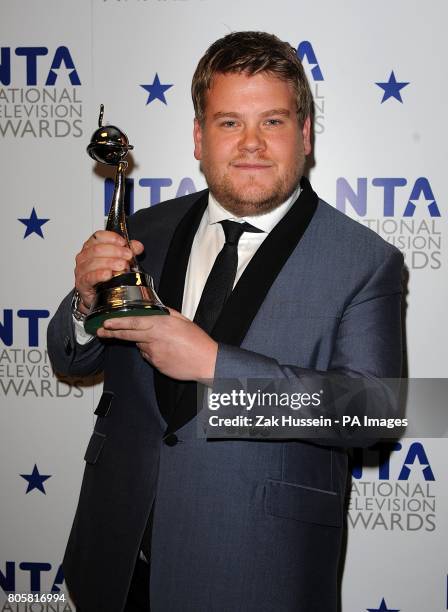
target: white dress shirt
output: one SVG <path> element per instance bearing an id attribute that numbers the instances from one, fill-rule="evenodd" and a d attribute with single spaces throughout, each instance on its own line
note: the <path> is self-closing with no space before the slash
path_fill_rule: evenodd
<path id="1" fill-rule="evenodd" d="M 225 239 L 224 231 L 220 222 L 224 220 L 230 220 L 242 223 L 247 222 L 262 231 L 258 233 L 244 232 L 241 237 L 238 244 L 238 265 L 234 285 L 235 286 L 251 259 L 267 236 L 288 211 L 299 195 L 301 190 L 299 185 L 290 198 L 275 209 L 264 214 L 255 216 L 235 217 L 218 203 L 210 192 L 208 205 L 204 213 L 193 241 L 186 275 L 182 307 L 182 314 L 191 320 L 193 320 L 204 286 L 218 254 L 224 245 Z M 77 344 L 85 344 L 94 337 L 86 333 L 82 323 L 73 318 Z"/>

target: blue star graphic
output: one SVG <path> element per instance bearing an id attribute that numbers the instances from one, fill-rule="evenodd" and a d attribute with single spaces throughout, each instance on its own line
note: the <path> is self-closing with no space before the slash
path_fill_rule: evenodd
<path id="1" fill-rule="evenodd" d="M 149 93 L 146 105 L 150 104 L 154 100 L 158 99 L 166 105 L 167 105 L 166 99 L 164 93 L 166 91 L 174 85 L 172 84 L 162 84 L 159 79 L 157 72 L 154 79 L 153 84 L 143 85 L 139 85 Z"/>
<path id="2" fill-rule="evenodd" d="M 28 486 L 26 492 L 27 495 L 31 491 L 36 488 L 42 492 L 42 493 L 46 494 L 43 486 L 43 482 L 51 477 L 51 475 L 41 475 L 38 470 L 37 466 L 35 463 L 32 473 L 28 475 L 20 474 L 21 477 L 28 481 Z"/>
<path id="3" fill-rule="evenodd" d="M 399 101 L 399 102 L 403 103 L 401 96 L 400 90 L 410 84 L 409 82 L 397 82 L 394 71 L 392 71 L 389 78 L 388 82 L 380 82 L 374 83 L 384 90 L 383 99 L 382 97 L 381 103 L 392 97 Z"/>
<path id="4" fill-rule="evenodd" d="M 371 609 L 367 609 L 367 612 L 400 612 L 400 610 L 396 609 L 392 609 L 388 608 L 384 598 L 382 600 L 379 608 Z"/>
<path id="5" fill-rule="evenodd" d="M 41 227 L 50 220 L 48 219 L 38 218 L 34 206 L 31 213 L 30 218 L 19 218 L 18 220 L 23 223 L 26 227 L 26 232 L 25 230 L 24 238 L 28 237 L 30 234 L 35 233 L 42 238 L 44 238 Z"/>

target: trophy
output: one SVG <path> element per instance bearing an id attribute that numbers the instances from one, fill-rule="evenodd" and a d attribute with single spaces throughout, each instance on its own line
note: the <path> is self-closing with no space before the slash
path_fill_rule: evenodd
<path id="1" fill-rule="evenodd" d="M 84 325 L 86 331 L 93 335 L 106 319 L 118 317 L 132 316 L 164 315 L 169 314 L 168 309 L 162 304 L 155 291 L 152 277 L 141 270 L 134 256 L 130 262 L 130 271 L 115 273 L 110 280 L 98 283 L 95 287 L 96 296 L 86 317 Z M 129 246 L 129 239 L 124 206 L 125 184 L 125 171 L 128 164 L 124 160 L 129 150 L 134 148 L 129 143 L 127 136 L 115 126 L 102 126 L 104 106 L 100 105 L 99 126 L 92 136 L 91 141 L 87 148 L 88 155 L 100 163 L 117 166 L 114 190 L 110 210 L 105 229 L 117 233 L 124 238 Z"/>

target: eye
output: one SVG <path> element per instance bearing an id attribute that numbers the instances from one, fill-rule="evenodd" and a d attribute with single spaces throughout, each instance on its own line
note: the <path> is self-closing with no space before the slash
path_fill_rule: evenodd
<path id="1" fill-rule="evenodd" d="M 271 126 L 281 125 L 283 123 L 280 119 L 276 119 L 270 118 L 272 119 L 267 119 L 265 122 L 266 125 Z"/>
<path id="2" fill-rule="evenodd" d="M 237 124 L 238 123 L 234 120 L 225 120 L 220 123 L 220 124 L 222 127 L 229 128 L 235 127 Z"/>

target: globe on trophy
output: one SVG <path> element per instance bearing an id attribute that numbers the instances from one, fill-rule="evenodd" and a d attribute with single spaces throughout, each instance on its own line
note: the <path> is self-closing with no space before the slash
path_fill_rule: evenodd
<path id="1" fill-rule="evenodd" d="M 129 271 L 115 273 L 110 280 L 98 283 L 95 287 L 96 295 L 84 323 L 85 330 L 90 334 L 94 335 L 106 319 L 127 316 L 168 315 L 169 311 L 160 300 L 155 291 L 152 277 L 141 269 L 134 256 L 130 262 Z M 106 230 L 115 232 L 124 238 L 129 246 L 129 238 L 126 220 L 124 201 L 125 191 L 125 172 L 128 164 L 125 160 L 129 150 L 133 149 L 124 133 L 113 125 L 102 126 L 104 106 L 100 105 L 99 126 L 92 136 L 91 141 L 87 148 L 88 154 L 95 160 L 104 164 L 116 166 L 115 185 L 110 210 L 106 224 Z"/>

